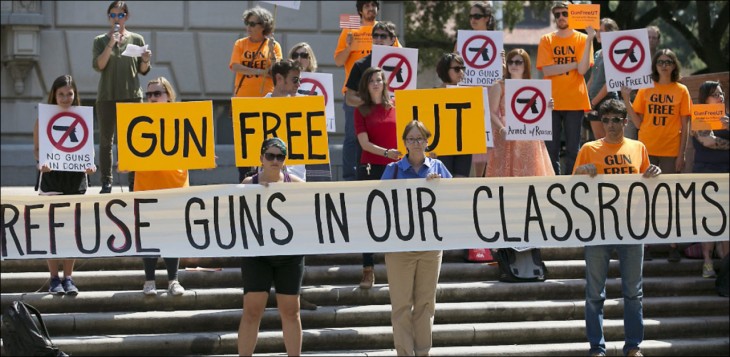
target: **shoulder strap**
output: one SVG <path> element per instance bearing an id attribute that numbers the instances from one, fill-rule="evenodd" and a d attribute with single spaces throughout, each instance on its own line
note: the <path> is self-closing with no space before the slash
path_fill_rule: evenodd
<path id="1" fill-rule="evenodd" d="M 283 172 L 284 178 L 283 182 L 292 182 L 291 179 L 291 178 L 287 170 L 285 169 Z"/>
<path id="2" fill-rule="evenodd" d="M 258 184 L 259 182 L 259 174 L 257 173 L 252 176 L 252 183 L 254 184 Z"/>

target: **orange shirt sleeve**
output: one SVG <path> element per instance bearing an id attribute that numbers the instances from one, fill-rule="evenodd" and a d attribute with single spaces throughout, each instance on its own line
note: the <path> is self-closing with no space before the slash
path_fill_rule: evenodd
<path id="1" fill-rule="evenodd" d="M 337 46 L 334 52 L 333 57 L 335 57 L 340 53 L 346 48 L 346 40 L 347 34 L 349 30 L 344 29 L 346 30 L 342 30 L 340 36 L 339 35 Z"/>
<path id="2" fill-rule="evenodd" d="M 633 103 L 632 102 L 632 106 L 634 110 L 637 114 L 644 114 L 645 112 L 645 107 L 646 103 L 645 98 L 645 94 L 646 90 L 643 88 L 638 90 Z"/>
<path id="3" fill-rule="evenodd" d="M 553 65 L 554 61 L 550 47 L 550 43 L 549 34 L 547 35 L 543 35 L 540 40 L 538 48 L 537 61 L 536 66 L 539 71 L 546 66 Z"/>
<path id="4" fill-rule="evenodd" d="M 691 115 L 691 106 L 692 104 L 689 92 L 686 86 L 682 85 L 682 89 L 681 100 L 679 106 L 679 112 L 681 116 L 687 116 Z"/>

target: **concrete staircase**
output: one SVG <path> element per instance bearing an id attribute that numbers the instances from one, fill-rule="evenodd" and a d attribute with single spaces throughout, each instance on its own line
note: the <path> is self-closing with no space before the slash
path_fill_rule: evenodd
<path id="1" fill-rule="evenodd" d="M 236 354 L 237 327 L 241 316 L 242 294 L 238 264 L 235 258 L 201 259 L 182 259 L 180 281 L 187 290 L 183 296 L 173 297 L 160 288 L 156 297 L 144 296 L 141 291 L 144 278 L 141 258 L 106 258 L 77 261 L 74 279 L 81 292 L 77 297 L 47 295 L 48 275 L 45 261 L 8 261 L 1 264 L 1 306 L 4 311 L 13 300 L 22 300 L 38 308 L 42 313 L 54 342 L 64 351 L 73 355 L 206 355 Z M 498 282 L 498 267 L 493 264 L 464 263 L 462 251 L 445 251 L 438 293 L 432 356 L 547 355 L 586 355 L 588 347 L 584 334 L 584 265 L 581 248 L 542 249 L 549 273 L 547 282 L 510 284 Z M 394 356 L 387 281 L 381 254 L 376 255 L 376 286 L 370 290 L 358 289 L 361 271 L 359 254 L 309 256 L 302 295 L 320 307 L 315 311 L 301 311 L 304 332 L 303 349 L 305 355 Z M 644 263 L 644 314 L 646 334 L 642 349 L 646 355 L 727 355 L 730 347 L 730 310 L 728 300 L 715 294 L 714 279 L 701 279 L 701 260 L 684 260 L 678 263 L 666 262 L 664 247 L 653 247 L 654 260 Z M 622 304 L 617 261 L 612 261 L 608 284 L 605 330 L 610 355 L 620 355 L 623 343 Z M 285 355 L 278 316 L 272 295 L 261 328 L 256 352 L 260 355 Z M 161 259 L 158 268 L 158 287 L 167 287 L 166 274 Z M 185 267 L 223 268 L 218 271 L 184 271 Z"/>

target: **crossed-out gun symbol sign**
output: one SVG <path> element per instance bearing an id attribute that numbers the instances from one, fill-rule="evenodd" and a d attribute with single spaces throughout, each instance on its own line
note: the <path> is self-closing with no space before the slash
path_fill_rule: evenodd
<path id="1" fill-rule="evenodd" d="M 402 75 L 402 68 L 400 67 L 399 66 L 396 72 L 396 66 L 383 66 L 383 70 L 390 72 L 391 72 L 395 71 L 395 75 L 396 79 L 399 83 L 402 83 L 404 81 Z"/>
<path id="2" fill-rule="evenodd" d="M 637 62 L 637 60 L 634 54 L 634 50 L 632 49 L 622 49 L 620 50 L 614 50 L 614 53 L 617 54 L 624 54 L 628 53 L 629 59 L 632 62 Z"/>
<path id="3" fill-rule="evenodd" d="M 488 50 L 486 47 L 482 49 L 483 48 L 477 47 L 470 47 L 467 49 L 471 52 L 477 52 L 477 53 L 481 52 L 481 54 L 482 60 L 487 61 L 491 60 L 490 59 L 488 54 Z"/>
<path id="4" fill-rule="evenodd" d="M 53 125 L 51 129 L 59 131 L 66 133 L 65 132 L 69 130 L 70 126 Z M 78 139 L 76 135 L 76 128 L 71 129 L 71 130 L 69 134 L 69 138 L 71 142 L 78 142 Z"/>

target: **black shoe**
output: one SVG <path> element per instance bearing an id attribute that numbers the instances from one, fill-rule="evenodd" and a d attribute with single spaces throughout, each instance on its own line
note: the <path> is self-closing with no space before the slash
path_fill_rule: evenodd
<path id="1" fill-rule="evenodd" d="M 679 262 L 681 259 L 681 255 L 678 248 L 676 247 L 670 247 L 670 249 L 668 257 L 668 261 L 671 262 Z"/>
<path id="2" fill-rule="evenodd" d="M 300 309 L 305 310 L 317 310 L 318 306 L 315 304 L 305 299 L 300 296 Z"/>
<path id="3" fill-rule="evenodd" d="M 100 194 L 106 194 L 111 193 L 112 188 L 112 184 L 109 182 L 104 182 L 103 184 L 102 182 L 102 187 L 100 191 Z"/>

